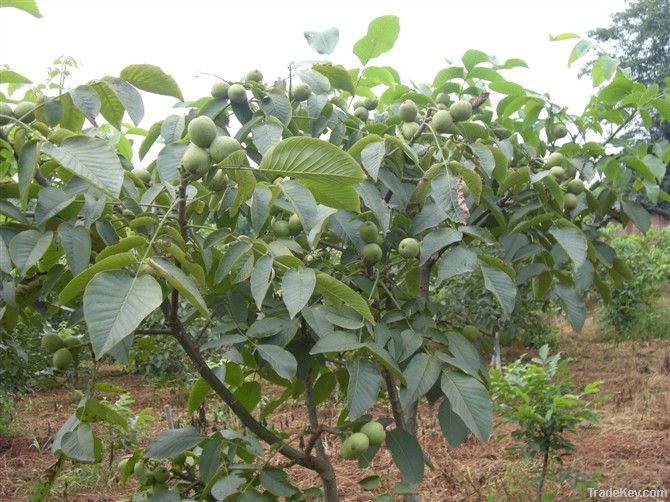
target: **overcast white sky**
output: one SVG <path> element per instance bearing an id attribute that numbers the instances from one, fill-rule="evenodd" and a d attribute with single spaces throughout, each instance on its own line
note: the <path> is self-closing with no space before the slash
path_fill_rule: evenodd
<path id="1" fill-rule="evenodd" d="M 368 22 L 379 15 L 394 14 L 400 17 L 401 33 L 394 49 L 370 64 L 389 64 L 398 69 L 404 81 L 430 82 L 437 71 L 445 66 L 445 59 L 457 60 L 469 48 L 480 49 L 503 60 L 513 57 L 523 58 L 531 70 L 518 69 L 507 72 L 508 77 L 538 91 L 548 91 L 556 102 L 567 105 L 576 113 L 584 106 L 591 91 L 590 81 L 577 79 L 578 65 L 568 70 L 567 59 L 574 41 L 548 42 L 549 34 L 568 32 L 584 34 L 591 28 L 609 24 L 609 15 L 625 7 L 623 0 L 390 0 L 324 1 L 320 0 L 190 1 L 157 0 L 37 0 L 44 18 L 38 19 L 13 9 L 0 9 L 0 62 L 35 80 L 43 78 L 47 66 L 59 55 L 74 56 L 82 65 L 74 76 L 71 86 L 107 75 L 117 75 L 125 65 L 133 63 L 154 63 L 175 77 L 187 100 L 208 94 L 213 78 L 203 73 L 214 73 L 229 79 L 238 79 L 252 67 L 259 67 L 268 79 L 285 75 L 287 62 L 319 58 L 304 41 L 303 32 L 336 26 L 340 31 L 340 42 L 331 59 L 350 68 L 359 63 L 350 50 L 354 42 L 365 34 Z M 148 111 L 144 126 L 168 113 L 173 98 L 152 98 L 146 102 Z"/>

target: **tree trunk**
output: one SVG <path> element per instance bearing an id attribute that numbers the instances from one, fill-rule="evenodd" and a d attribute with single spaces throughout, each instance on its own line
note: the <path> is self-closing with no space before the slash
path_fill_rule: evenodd
<path id="1" fill-rule="evenodd" d="M 495 369 L 500 370 L 501 368 L 501 353 L 500 336 L 500 332 L 497 328 L 494 333 L 494 356 L 493 365 Z"/>
<path id="2" fill-rule="evenodd" d="M 339 497 L 337 487 L 337 480 L 336 475 L 329 458 L 326 454 L 320 435 L 316 440 L 314 447 L 316 451 L 317 463 L 317 471 L 322 482 L 324 493 L 324 500 L 327 502 L 339 502 Z M 313 394 L 313 377 L 312 368 L 309 368 L 305 382 L 305 401 L 308 412 L 309 421 L 312 431 L 317 431 L 320 425 L 318 419 L 317 408 Z"/>
<path id="3" fill-rule="evenodd" d="M 537 490 L 536 498 L 536 502 L 541 502 L 542 496 L 543 487 L 548 469 L 549 452 L 548 448 L 544 453 L 543 458 L 543 462 L 542 467 L 541 476 L 538 483 Z"/>
<path id="4" fill-rule="evenodd" d="M 337 487 L 337 482 L 335 472 L 328 461 L 329 466 L 325 467 L 323 471 L 319 471 L 318 473 L 322 483 L 324 491 L 324 498 L 325 502 L 339 502 L 339 497 Z"/>

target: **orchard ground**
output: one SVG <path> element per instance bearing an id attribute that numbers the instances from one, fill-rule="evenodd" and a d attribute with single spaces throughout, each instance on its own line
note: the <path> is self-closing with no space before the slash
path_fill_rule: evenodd
<path id="1" fill-rule="evenodd" d="M 585 474 L 592 486 L 599 488 L 617 487 L 637 489 L 670 488 L 670 339 L 611 343 L 590 317 L 582 335 L 574 335 L 567 326 L 560 324 L 558 338 L 553 349 L 572 359 L 569 369 L 578 388 L 596 379 L 605 380 L 601 390 L 609 398 L 599 406 L 601 421 L 597 429 L 572 435 L 577 452 L 566 460 L 564 467 Z M 435 470 L 428 469 L 420 489 L 426 501 L 485 500 L 489 494 L 496 500 L 524 501 L 534 499 L 529 462 L 504 453 L 510 437 L 484 445 L 471 438 L 459 449 L 450 448 L 443 437 L 433 411 L 424 406 L 420 411 L 420 436 Z M 53 435 L 75 409 L 77 398 L 61 387 L 34 392 L 17 401 L 17 417 L 10 427 L 12 437 L 0 437 L 0 498 L 3 502 L 28 500 L 31 485 L 55 462 L 49 446 Z M 122 500 L 131 496 L 135 488 L 133 479 L 125 486 L 119 484 L 115 464 L 127 452 L 117 451 L 111 468 L 108 463 L 110 453 L 108 449 L 102 465 L 69 467 L 61 475 L 52 493 L 52 499 L 97 502 Z M 192 418 L 180 414 L 188 395 L 188 387 L 181 384 L 147 385 L 139 376 L 124 374 L 120 367 L 105 367 L 103 373 L 104 380 L 127 389 L 134 401 L 133 412 L 148 407 L 156 420 L 141 441 L 143 445 L 166 427 L 164 405 L 171 405 L 176 422 L 187 425 Z M 338 458 L 339 442 L 330 439 L 325 448 L 333 453 L 342 499 L 348 501 L 366 501 L 390 487 L 399 477 L 389 454 L 383 451 L 375 458 L 372 468 L 360 470 L 355 463 Z M 278 428 L 287 430 L 296 443 L 307 421 L 304 405 L 288 404 L 272 418 Z M 552 478 L 546 489 L 558 500 L 578 500 L 584 498 L 585 488 L 571 488 L 568 483 L 559 484 Z M 319 484 L 317 476 L 310 471 L 292 468 L 289 473 L 298 485 L 305 487 Z M 358 484 L 358 480 L 375 473 L 383 478 L 382 488 L 366 493 Z M 323 406 L 323 417 L 333 421 L 339 410 L 337 405 Z M 505 354 L 505 361 L 514 360 L 524 349 L 511 347 Z M 223 424 L 212 422 L 212 413 L 207 413 L 207 431 L 220 428 Z M 388 411 L 378 406 L 373 415 L 388 415 Z M 499 429 L 492 436 L 510 431 Z"/>

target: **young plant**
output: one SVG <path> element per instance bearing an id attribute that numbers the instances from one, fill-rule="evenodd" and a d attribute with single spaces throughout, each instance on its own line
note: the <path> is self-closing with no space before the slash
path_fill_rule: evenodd
<path id="1" fill-rule="evenodd" d="M 500 370 L 491 370 L 491 392 L 495 407 L 500 415 L 497 425 L 512 424 L 518 426 L 510 435 L 517 443 L 508 450 L 511 452 L 520 451 L 524 457 L 539 457 L 541 461 L 540 473 L 537 479 L 536 501 L 541 502 L 543 488 L 551 460 L 562 462 L 562 456 L 573 453 L 574 445 L 566 435 L 579 429 L 586 429 L 599 419 L 593 407 L 603 399 L 594 396 L 599 392 L 600 381 L 590 383 L 579 393 L 575 393 L 569 376 L 566 372 L 567 360 L 561 360 L 560 353 L 550 356 L 548 344 L 539 349 L 538 356 L 527 363 L 523 362 L 523 356 L 514 363 L 506 365 Z"/>

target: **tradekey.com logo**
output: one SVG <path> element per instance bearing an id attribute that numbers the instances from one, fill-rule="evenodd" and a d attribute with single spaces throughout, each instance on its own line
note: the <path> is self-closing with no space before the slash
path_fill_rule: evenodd
<path id="1" fill-rule="evenodd" d="M 653 499 L 660 500 L 668 498 L 668 490 L 664 488 L 654 489 L 637 489 L 615 488 L 609 488 L 605 489 L 591 488 L 587 488 L 587 494 L 588 498 L 606 499 L 624 498 L 635 499 Z"/>

